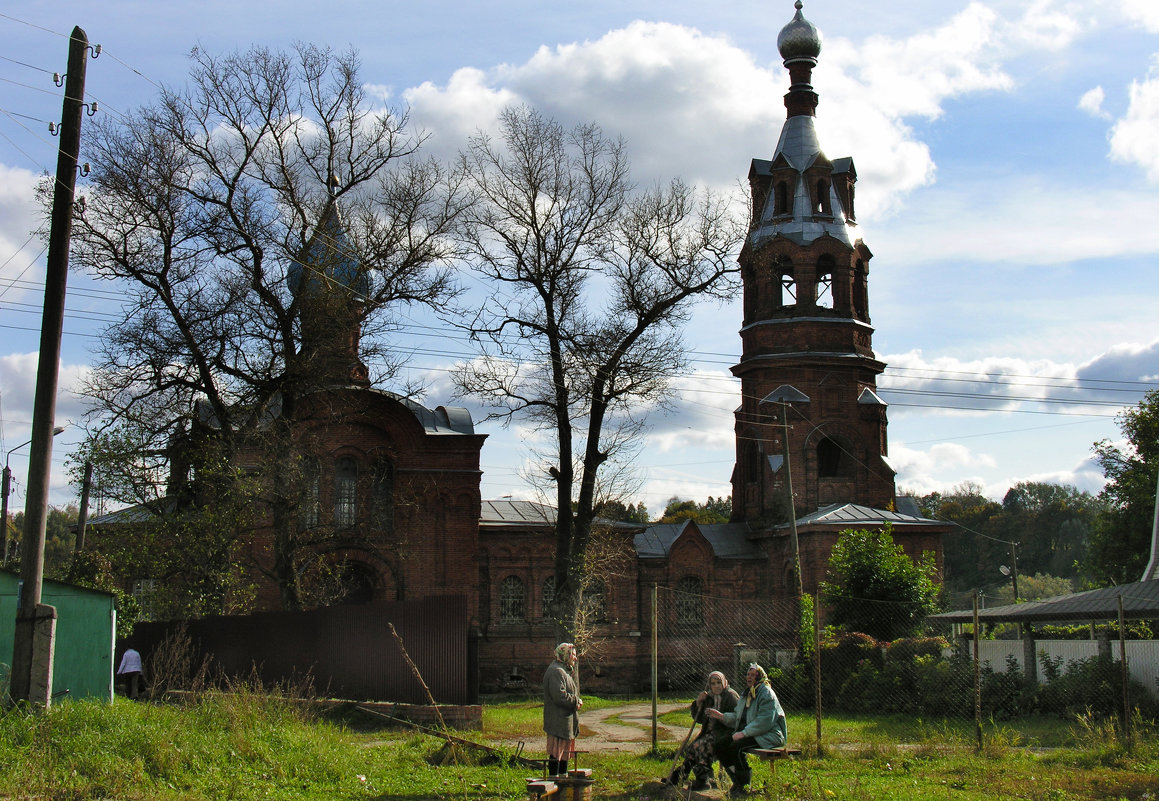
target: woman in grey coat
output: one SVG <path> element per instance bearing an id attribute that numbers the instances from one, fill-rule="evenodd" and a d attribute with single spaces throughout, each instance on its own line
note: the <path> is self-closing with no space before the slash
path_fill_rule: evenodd
<path id="1" fill-rule="evenodd" d="M 578 660 L 574 643 L 560 643 L 555 650 L 554 659 L 544 674 L 544 696 L 543 727 L 547 737 L 548 775 L 566 775 L 569 756 L 575 752 L 575 741 L 579 731 L 578 712 L 583 703 L 578 694 L 576 671 Z"/>

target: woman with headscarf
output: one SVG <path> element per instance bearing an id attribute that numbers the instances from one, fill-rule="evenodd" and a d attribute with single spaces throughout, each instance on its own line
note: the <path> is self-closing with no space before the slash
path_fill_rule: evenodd
<path id="1" fill-rule="evenodd" d="M 738 796 L 747 794 L 751 773 L 744 751 L 751 748 L 773 749 L 783 747 L 787 742 L 787 730 L 785 714 L 771 686 L 766 673 L 758 664 L 752 662 L 746 675 L 747 689 L 735 711 L 724 713 L 710 709 L 707 714 L 733 726 L 733 733 L 717 756 L 732 780 L 731 795 Z"/>
<path id="2" fill-rule="evenodd" d="M 691 704 L 690 711 L 695 721 L 702 724 L 701 729 L 696 738 L 684 748 L 684 762 L 672 771 L 667 781 L 679 787 L 690 773 L 695 777 L 690 789 L 699 791 L 709 789 L 709 777 L 712 772 L 712 763 L 717 757 L 718 751 L 726 746 L 732 732 L 721 719 L 708 715 L 709 710 L 732 713 L 736 708 L 740 696 L 730 688 L 724 674 L 714 670 L 708 677 L 707 687 Z"/>
<path id="3" fill-rule="evenodd" d="M 544 689 L 543 727 L 547 737 L 547 775 L 566 775 L 569 756 L 575 752 L 575 741 L 579 731 L 578 712 L 583 703 L 578 694 L 576 671 L 578 660 L 574 643 L 560 643 L 555 649 L 553 661 L 546 670 L 543 681 Z"/>

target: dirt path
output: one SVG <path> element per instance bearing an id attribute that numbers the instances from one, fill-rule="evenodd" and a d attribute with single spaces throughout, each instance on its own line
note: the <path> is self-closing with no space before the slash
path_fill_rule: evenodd
<path id="1" fill-rule="evenodd" d="M 581 733 L 576 746 L 582 752 L 604 752 L 613 751 L 642 754 L 651 749 L 652 715 L 651 701 L 580 712 Z M 688 731 L 688 725 L 675 726 L 659 721 L 657 729 L 658 745 L 673 747 L 683 741 Z M 687 708 L 683 703 L 661 703 L 656 707 L 660 715 L 673 710 Z M 528 752 L 542 750 L 542 744 L 537 741 L 526 743 Z M 499 743 L 492 741 L 493 745 L 517 746 L 517 743 Z"/>
<path id="2" fill-rule="evenodd" d="M 605 708 L 589 712 L 581 712 L 580 717 L 582 744 L 578 747 L 593 751 L 611 751 L 644 752 L 651 748 L 652 716 L 652 704 L 648 702 Z M 688 730 L 688 725 L 673 726 L 660 721 L 657 727 L 658 742 L 662 745 L 680 744 Z M 685 708 L 685 703 L 662 703 L 657 706 L 658 715 Z"/>

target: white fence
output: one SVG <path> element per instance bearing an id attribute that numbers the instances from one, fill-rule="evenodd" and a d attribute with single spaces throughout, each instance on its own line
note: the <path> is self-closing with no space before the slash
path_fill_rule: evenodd
<path id="1" fill-rule="evenodd" d="M 1155 695 L 1159 695 L 1159 640 L 1127 640 L 1125 646 L 1129 675 Z M 1041 681 L 1043 677 L 1041 666 L 1041 656 L 1044 651 L 1051 659 L 1062 657 L 1064 669 L 1068 663 L 1098 656 L 1098 642 L 1094 640 L 1035 640 L 1035 655 L 1039 661 L 1037 673 Z M 982 662 L 989 662 L 992 668 L 998 671 L 1004 671 L 1009 657 L 1013 657 L 1025 671 L 1024 653 L 1025 648 L 1023 640 L 981 640 L 979 644 L 979 655 Z M 1120 654 L 1120 642 L 1113 639 L 1110 643 L 1111 656 L 1117 660 Z"/>

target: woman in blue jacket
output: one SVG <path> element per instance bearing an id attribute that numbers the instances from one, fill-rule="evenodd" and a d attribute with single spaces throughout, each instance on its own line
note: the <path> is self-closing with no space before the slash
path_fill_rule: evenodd
<path id="1" fill-rule="evenodd" d="M 734 731 L 731 738 L 719 753 L 719 760 L 732 779 L 731 794 L 735 796 L 747 793 L 751 774 L 744 751 L 751 748 L 779 748 L 787 744 L 787 730 L 785 714 L 771 686 L 766 673 L 758 664 L 752 663 L 746 675 L 747 689 L 734 712 L 709 710 L 707 714 L 733 726 Z"/>

